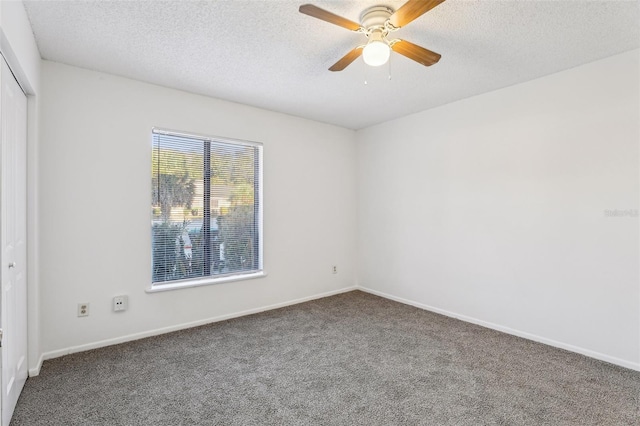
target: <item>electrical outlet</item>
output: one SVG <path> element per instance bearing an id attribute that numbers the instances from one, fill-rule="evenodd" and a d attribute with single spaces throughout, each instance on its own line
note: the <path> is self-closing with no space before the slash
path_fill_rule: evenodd
<path id="1" fill-rule="evenodd" d="M 123 311 L 127 310 L 128 306 L 128 296 L 124 295 L 120 296 L 117 296 L 113 298 L 113 311 L 116 312 Z"/>
<path id="2" fill-rule="evenodd" d="M 78 303 L 77 308 L 77 316 L 80 317 L 84 317 L 89 316 L 89 308 L 90 304 L 88 303 Z"/>
<path id="3" fill-rule="evenodd" d="M 337 267 L 335 264 L 332 268 L 332 272 L 333 274 L 337 274 Z"/>

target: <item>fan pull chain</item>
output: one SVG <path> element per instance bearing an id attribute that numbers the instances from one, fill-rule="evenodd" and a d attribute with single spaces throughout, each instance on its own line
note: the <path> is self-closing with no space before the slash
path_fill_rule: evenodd
<path id="1" fill-rule="evenodd" d="M 364 85 L 368 85 L 367 78 L 367 66 L 364 61 L 364 58 L 362 61 L 362 65 Z"/>
<path id="2" fill-rule="evenodd" d="M 392 79 L 391 72 L 391 60 L 392 62 L 391 56 L 392 56 L 391 54 L 388 60 L 388 80 L 390 80 Z"/>

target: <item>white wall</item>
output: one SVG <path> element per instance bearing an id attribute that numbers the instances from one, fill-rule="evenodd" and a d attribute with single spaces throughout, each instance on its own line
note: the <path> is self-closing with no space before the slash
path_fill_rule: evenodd
<path id="1" fill-rule="evenodd" d="M 639 230 L 637 217 L 605 217 L 605 209 L 639 209 L 639 54 L 636 50 L 549 76 L 358 131 L 358 277 L 360 286 L 424 307 L 570 349 L 640 370 Z"/>
<path id="2" fill-rule="evenodd" d="M 42 74 L 43 115 L 41 124 L 40 181 L 41 244 L 42 342 L 45 358 L 197 322 L 355 286 L 355 132 L 307 120 L 155 86 L 110 75 L 43 61 Z M 152 126 L 188 132 L 264 142 L 264 261 L 266 278 L 149 294 L 144 292 L 150 283 L 150 192 L 151 130 Z M 121 294 L 129 294 L 129 310 L 123 313 L 111 312 L 111 297 Z M 90 317 L 76 318 L 76 303 L 90 302 Z M 333 264 L 338 265 L 339 274 L 330 273 Z"/>
<path id="3" fill-rule="evenodd" d="M 28 293 L 28 361 L 29 369 L 37 371 L 39 367 L 41 350 L 40 345 L 40 329 L 38 269 L 38 185 L 38 137 L 40 104 L 39 100 L 40 74 L 40 57 L 26 12 L 21 1 L 0 1 L 0 51 L 23 89 L 28 96 L 28 143 L 27 149 L 28 227 L 28 265 L 27 269 Z"/>

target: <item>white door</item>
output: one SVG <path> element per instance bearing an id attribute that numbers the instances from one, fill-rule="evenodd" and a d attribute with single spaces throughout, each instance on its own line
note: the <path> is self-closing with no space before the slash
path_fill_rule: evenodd
<path id="1" fill-rule="evenodd" d="M 1 63 L 0 76 L 0 163 L 1 167 L 0 178 L 0 277 L 1 281 L 0 304 L 0 326 L 3 332 L 1 343 L 1 426 L 9 425 L 17 400 L 27 378 L 27 312 L 26 287 L 27 283 L 26 224 L 26 158 L 27 100 L 4 60 L 0 59 Z"/>

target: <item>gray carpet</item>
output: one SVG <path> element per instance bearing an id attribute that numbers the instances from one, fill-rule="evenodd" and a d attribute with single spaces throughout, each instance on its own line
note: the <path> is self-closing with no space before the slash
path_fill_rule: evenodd
<path id="1" fill-rule="evenodd" d="M 640 373 L 359 292 L 352 292 L 286 308 L 46 361 L 39 376 L 28 380 L 13 417 L 12 425 L 455 425 L 640 425 Z"/>

